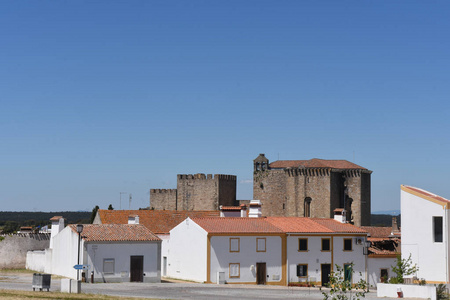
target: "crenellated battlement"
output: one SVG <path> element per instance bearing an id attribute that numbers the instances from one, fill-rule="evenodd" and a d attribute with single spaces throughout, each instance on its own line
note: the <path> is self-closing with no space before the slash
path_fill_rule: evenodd
<path id="1" fill-rule="evenodd" d="M 212 180 L 216 179 L 223 180 L 230 180 L 235 181 L 237 180 L 237 176 L 233 175 L 221 174 L 208 174 L 199 173 L 195 174 L 178 174 L 177 177 L 178 180 Z"/>
<path id="2" fill-rule="evenodd" d="M 292 177 L 293 176 L 330 176 L 331 170 L 330 168 L 286 168 L 285 171 L 286 172 L 288 176 Z"/>
<path id="3" fill-rule="evenodd" d="M 157 194 L 155 193 L 162 194 L 175 194 L 177 193 L 177 189 L 150 189 L 150 193 L 153 194 Z"/>

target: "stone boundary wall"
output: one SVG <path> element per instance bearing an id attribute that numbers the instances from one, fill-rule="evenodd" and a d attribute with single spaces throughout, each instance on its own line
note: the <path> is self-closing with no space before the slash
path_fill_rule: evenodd
<path id="1" fill-rule="evenodd" d="M 50 233 L 39 233 L 37 234 L 21 234 L 5 235 L 1 235 L 1 237 L 5 238 L 0 241 L 0 269 L 19 268 L 25 268 L 26 264 L 26 260 L 27 252 L 31 250 L 43 250 L 49 247 L 50 241 Z"/>

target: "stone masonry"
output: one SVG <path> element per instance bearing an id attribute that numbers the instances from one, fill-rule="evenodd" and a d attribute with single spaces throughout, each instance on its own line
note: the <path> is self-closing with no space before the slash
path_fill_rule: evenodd
<path id="1" fill-rule="evenodd" d="M 177 174 L 177 189 L 150 189 L 150 207 L 159 210 L 219 210 L 220 205 L 231 206 L 236 205 L 236 176 L 232 175 L 216 174 L 214 175 L 210 174 L 197 174 Z"/>
<path id="2" fill-rule="evenodd" d="M 291 161 L 276 161 L 269 164 L 269 160 L 261 153 L 254 161 L 253 198 L 261 200 L 263 216 L 299 216 L 329 218 L 333 218 L 333 211 L 337 208 L 345 208 L 347 212 L 347 219 L 352 221 L 357 226 L 370 225 L 370 219 L 371 171 L 355 164 L 344 160 L 326 160 L 318 159 Z"/>

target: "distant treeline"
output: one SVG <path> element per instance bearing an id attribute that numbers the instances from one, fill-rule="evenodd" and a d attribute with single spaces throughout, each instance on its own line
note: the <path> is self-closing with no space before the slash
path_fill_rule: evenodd
<path id="1" fill-rule="evenodd" d="M 392 225 L 392 218 L 394 217 L 393 215 L 383 214 L 372 214 L 371 217 L 371 224 L 372 226 L 387 227 L 391 227 Z M 401 216 L 399 215 L 395 217 L 397 217 L 397 221 L 398 227 L 401 227 Z"/>
<path id="2" fill-rule="evenodd" d="M 0 229 L 5 233 L 9 233 L 17 231 L 24 226 L 41 227 L 50 224 L 50 218 L 57 216 L 61 216 L 65 218 L 67 224 L 76 224 L 81 223 L 85 224 L 90 223 L 90 219 L 92 212 L 75 212 L 71 211 L 55 212 L 18 212 L 0 211 Z"/>

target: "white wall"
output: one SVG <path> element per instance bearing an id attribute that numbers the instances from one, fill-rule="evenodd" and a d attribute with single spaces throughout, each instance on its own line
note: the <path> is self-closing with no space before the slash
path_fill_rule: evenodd
<path id="1" fill-rule="evenodd" d="M 78 250 L 77 252 L 78 242 L 78 234 L 72 231 L 70 227 L 65 227 L 61 232 L 53 237 L 52 268 L 52 274 L 58 275 L 74 279 L 78 278 L 77 277 L 77 271 L 72 267 L 77 264 Z M 82 262 L 82 252 L 81 250 L 80 255 L 80 262 Z"/>
<path id="2" fill-rule="evenodd" d="M 168 259 L 170 252 L 170 234 L 158 234 L 157 236 L 162 240 L 161 245 L 161 276 L 167 276 L 167 269 Z M 164 258 L 166 258 L 166 262 L 167 262 L 166 266 L 164 266 Z M 164 268 L 166 268 L 166 274 L 164 274 Z"/>
<path id="3" fill-rule="evenodd" d="M 229 236 L 211 236 L 211 268 L 210 272 L 211 276 L 210 280 L 215 283 L 217 272 L 225 272 L 225 280 L 229 283 L 237 282 L 256 283 L 256 263 L 262 262 L 266 263 L 266 279 L 267 283 L 274 282 L 280 282 L 282 279 L 282 238 L 279 236 L 266 236 L 262 235 L 248 236 L 231 235 Z M 229 267 L 230 263 L 240 263 L 240 274 L 239 278 L 230 278 Z M 266 252 L 256 252 L 256 238 L 266 238 Z M 240 252 L 230 252 L 230 238 L 239 238 Z"/>
<path id="4" fill-rule="evenodd" d="M 394 266 L 396 263 L 396 258 L 392 258 L 370 257 L 369 255 L 368 260 L 368 279 L 369 286 L 371 286 L 376 287 L 377 283 L 381 283 L 381 269 L 387 269 L 388 271 L 388 278 L 392 277 L 396 276 L 395 275 L 392 270 L 391 266 Z"/>
<path id="5" fill-rule="evenodd" d="M 448 238 L 449 231 L 448 230 L 447 211 L 440 205 L 401 190 L 402 242 L 402 258 L 406 259 L 411 255 L 412 262 L 418 264 L 419 270 L 416 276 L 430 282 L 447 282 L 448 278 L 447 274 L 448 266 Z M 433 216 L 443 216 L 443 243 L 434 243 L 433 223 Z"/>
<path id="6" fill-rule="evenodd" d="M 170 255 L 168 256 L 167 277 L 203 282 L 207 280 L 206 278 L 207 244 L 207 232 L 195 223 L 189 218 L 186 219 L 170 231 Z"/>
<path id="7" fill-rule="evenodd" d="M 51 274 L 52 270 L 51 265 L 52 267 L 52 249 L 47 249 L 43 250 L 27 251 L 26 264 L 26 269 L 35 271 L 43 273 L 47 273 Z"/>
<path id="8" fill-rule="evenodd" d="M 130 256 L 144 256 L 144 261 L 143 272 L 145 273 L 144 282 L 160 282 L 161 259 L 160 242 L 102 242 L 87 242 L 83 245 L 85 250 L 83 264 L 89 265 L 90 269 L 86 272 L 86 276 L 90 279 L 92 270 L 94 273 L 94 282 L 126 282 L 130 281 Z M 103 269 L 103 265 L 104 259 L 114 259 L 114 274 L 104 274 Z"/>
<path id="9" fill-rule="evenodd" d="M 337 264 L 342 267 L 348 263 L 354 263 L 354 269 L 353 282 L 357 282 L 360 278 L 365 280 L 365 269 L 366 265 L 365 258 L 363 254 L 363 245 L 355 245 L 355 236 L 334 236 L 331 239 L 331 235 L 290 235 L 287 239 L 288 280 L 288 282 L 310 281 L 314 281 L 318 284 L 321 283 L 321 264 L 331 264 L 332 270 L 335 270 L 335 265 Z M 308 278 L 297 277 L 297 264 L 308 264 Z M 298 243 L 299 238 L 304 238 L 308 239 L 308 252 L 298 251 Z M 322 245 L 322 238 L 330 238 L 331 247 L 332 251 L 321 251 Z M 348 238 L 352 238 L 352 251 L 343 251 L 343 241 Z M 364 239 L 365 236 L 359 236 Z M 361 271 L 362 275 L 359 274 Z"/>

